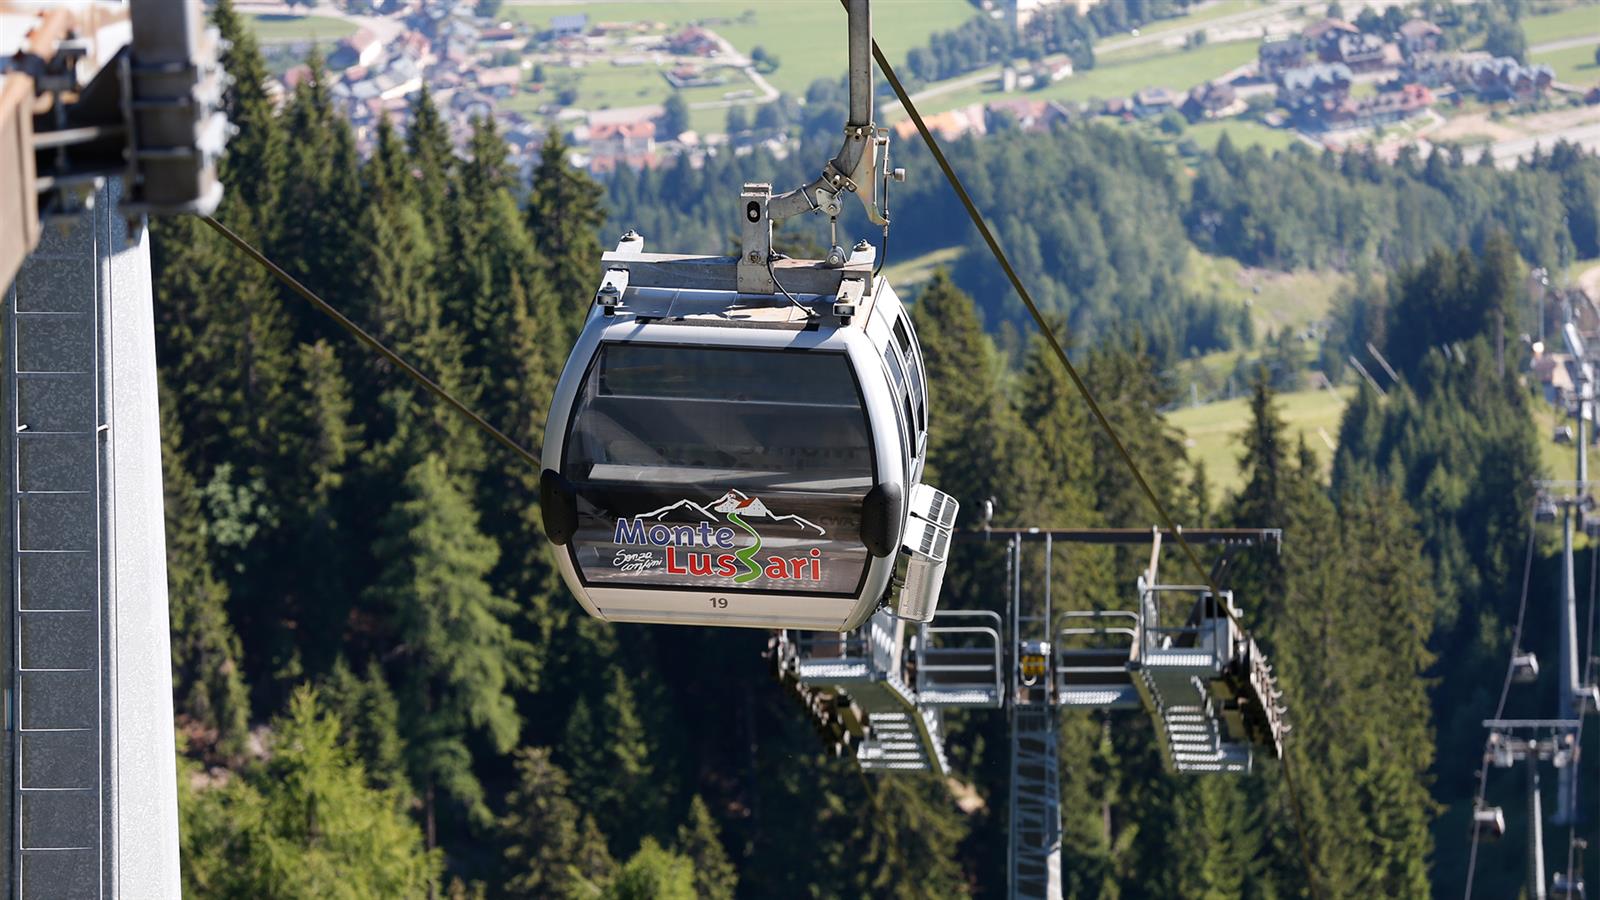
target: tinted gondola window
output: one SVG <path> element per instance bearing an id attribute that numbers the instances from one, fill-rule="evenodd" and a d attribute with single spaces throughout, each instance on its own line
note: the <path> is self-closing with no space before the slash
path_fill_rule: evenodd
<path id="1" fill-rule="evenodd" d="M 623 587 L 853 595 L 862 579 L 869 558 L 859 539 L 861 502 L 875 478 L 870 428 L 853 371 L 843 353 L 757 350 L 615 343 L 604 345 L 587 374 L 570 421 L 562 472 L 578 489 L 579 529 L 570 547 L 585 583 Z"/>

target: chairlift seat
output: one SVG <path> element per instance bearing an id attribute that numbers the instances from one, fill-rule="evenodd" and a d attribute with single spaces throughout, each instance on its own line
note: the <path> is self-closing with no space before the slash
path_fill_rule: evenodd
<path id="1" fill-rule="evenodd" d="M 1474 832 L 1480 840 L 1491 841 L 1496 841 L 1503 837 L 1505 830 L 1505 823 L 1503 811 L 1499 806 L 1483 806 L 1475 809 L 1473 813 L 1473 826 Z"/>

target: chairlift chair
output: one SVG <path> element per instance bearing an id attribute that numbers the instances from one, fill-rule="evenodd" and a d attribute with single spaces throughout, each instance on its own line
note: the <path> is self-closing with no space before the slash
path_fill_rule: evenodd
<path id="1" fill-rule="evenodd" d="M 1511 664 L 1513 684 L 1530 684 L 1537 681 L 1539 673 L 1539 665 L 1536 655 L 1532 652 L 1515 652 L 1512 656 Z"/>
<path id="2" fill-rule="evenodd" d="M 1556 872 L 1553 877 L 1549 897 L 1553 900 L 1584 900 L 1585 894 L 1584 882 L 1581 877 L 1571 876 L 1562 872 Z"/>
<path id="3" fill-rule="evenodd" d="M 1553 440 L 1557 445 L 1569 445 L 1573 443 L 1574 439 L 1574 432 L 1570 425 L 1559 425 L 1554 429 Z"/>
<path id="4" fill-rule="evenodd" d="M 1474 833 L 1479 840 L 1488 841 L 1496 841 L 1503 837 L 1505 830 L 1505 822 L 1502 808 L 1497 806 L 1479 806 L 1474 809 L 1472 822 Z"/>
<path id="5" fill-rule="evenodd" d="M 1558 517 L 1558 507 L 1554 501 L 1542 496 L 1537 502 L 1535 512 L 1535 521 L 1541 523 L 1554 523 Z"/>

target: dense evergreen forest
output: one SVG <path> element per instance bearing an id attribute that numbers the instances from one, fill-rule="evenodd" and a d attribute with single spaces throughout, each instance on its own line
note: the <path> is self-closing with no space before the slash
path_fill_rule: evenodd
<path id="1" fill-rule="evenodd" d="M 952 718 L 951 752 L 968 812 L 937 778 L 864 778 L 849 761 L 830 759 L 767 670 L 764 633 L 604 624 L 585 617 L 553 576 L 537 513 L 536 474 L 367 354 L 197 221 L 155 223 L 156 264 L 185 889 L 195 897 L 1003 897 L 1007 750 L 1004 716 L 976 712 Z M 1136 713 L 1065 715 L 1061 731 L 1065 875 L 1069 897 L 1240 897 L 1407 897 L 1460 892 L 1467 798 L 1514 611 L 1539 455 L 1517 366 L 1495 366 L 1489 329 L 1521 310 L 1524 266 L 1595 253 L 1600 162 L 1564 150 L 1509 174 L 1439 155 L 1386 167 L 1369 158 L 1220 149 L 1190 173 L 1155 146 L 1109 129 L 1076 127 L 1049 135 L 999 134 L 951 151 L 1049 311 L 1069 323 L 1091 387 L 1163 497 L 1185 523 L 1284 527 L 1283 553 L 1248 556 L 1233 580 L 1247 617 L 1278 663 L 1295 727 L 1289 753 L 1304 829 L 1287 799 L 1282 765 L 1261 760 L 1256 778 L 1178 780 L 1163 773 L 1148 720 Z M 726 247 L 734 187 L 747 178 L 796 179 L 809 149 L 782 163 L 757 155 L 616 177 L 607 189 L 567 165 L 554 135 L 524 197 L 487 122 L 459 158 L 425 94 L 404 138 L 385 126 L 372 159 L 360 159 L 319 67 L 276 109 L 254 41 L 225 0 L 214 13 L 232 48 L 224 221 L 528 447 L 539 447 L 550 389 L 592 293 L 602 237 L 636 225 L 663 251 Z M 931 479 L 974 509 L 993 496 L 998 524 L 1147 526 L 1149 512 L 1046 348 L 1035 338 L 1010 351 L 994 337 L 1015 306 L 977 254 L 921 289 L 914 310 L 932 382 Z M 1191 244 L 1260 264 L 1382 268 L 1392 276 L 1345 315 L 1349 340 L 1376 340 L 1404 377 L 1385 399 L 1363 390 L 1344 419 L 1332 479 L 1287 434 L 1266 379 L 1257 380 L 1241 490 L 1216 506 L 1160 410 L 1173 399 L 1163 360 L 1248 334 L 1242 315 L 1211 298 L 1175 295 L 1171 260 Z M 896 254 L 970 238 L 924 159 L 907 151 L 917 182 L 897 195 Z M 1099 547 L 1059 551 L 1056 587 L 1099 609 L 1129 606 L 1134 561 Z M 951 566 L 945 605 L 993 605 L 997 558 L 973 547 Z M 1519 864 L 1514 842 L 1487 855 L 1479 883 L 1486 897 L 1514 893 Z M 832 89 L 822 85 L 804 113 L 824 121 Z"/>

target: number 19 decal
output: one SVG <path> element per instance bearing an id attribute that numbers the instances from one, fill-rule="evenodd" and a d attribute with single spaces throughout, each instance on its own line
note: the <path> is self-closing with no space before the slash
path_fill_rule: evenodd
<path id="1" fill-rule="evenodd" d="M 708 601 L 714 609 L 726 609 L 728 606 L 728 598 L 724 597 L 712 597 L 707 599 Z"/>

